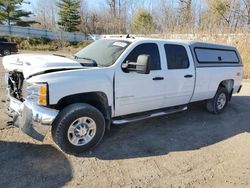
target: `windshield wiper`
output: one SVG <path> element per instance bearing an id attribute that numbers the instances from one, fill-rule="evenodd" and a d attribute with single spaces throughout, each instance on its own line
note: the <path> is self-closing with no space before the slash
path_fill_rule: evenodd
<path id="1" fill-rule="evenodd" d="M 74 59 L 84 60 L 89 62 L 91 63 L 79 62 L 82 66 L 84 66 L 97 67 L 98 65 L 95 60 L 91 59 L 92 58 L 79 57 L 75 55 L 73 55 Z"/>

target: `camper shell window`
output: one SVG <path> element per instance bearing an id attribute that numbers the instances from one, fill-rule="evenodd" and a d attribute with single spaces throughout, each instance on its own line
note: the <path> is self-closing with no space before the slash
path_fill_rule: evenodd
<path id="1" fill-rule="evenodd" d="M 238 56 L 236 52 L 237 51 L 231 50 L 223 49 L 205 48 L 197 47 L 194 49 L 197 60 L 200 63 L 230 63 L 239 64 L 240 61 Z"/>

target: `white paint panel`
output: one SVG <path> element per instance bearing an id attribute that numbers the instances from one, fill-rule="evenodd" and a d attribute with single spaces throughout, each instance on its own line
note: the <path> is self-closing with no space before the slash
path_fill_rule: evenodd
<path id="1" fill-rule="evenodd" d="M 48 83 L 49 87 L 49 95 L 50 93 L 49 100 L 50 104 L 57 104 L 59 100 L 66 96 L 82 93 L 95 92 L 103 92 L 107 96 L 108 100 L 109 106 L 112 106 L 113 100 L 113 79 L 114 71 L 109 68 L 97 68 L 93 69 L 83 69 L 67 71 L 63 71 L 40 75 L 32 77 L 28 81 L 32 83 L 39 82 L 43 81 Z"/>
<path id="2" fill-rule="evenodd" d="M 241 83 L 242 79 L 243 71 L 243 67 L 208 67 L 204 68 L 196 68 L 196 82 L 194 94 L 192 98 L 191 102 L 199 101 L 213 98 L 217 90 L 220 83 L 224 80 L 234 80 L 234 93 L 238 89 Z"/>
<path id="3" fill-rule="evenodd" d="M 182 105 L 189 103 L 191 99 L 194 90 L 195 78 L 195 69 L 193 60 L 192 55 L 190 51 L 190 49 L 187 45 L 183 45 L 176 43 L 169 43 L 163 42 L 162 45 L 162 54 L 164 54 L 164 59 L 163 64 L 167 65 L 167 60 L 164 47 L 163 48 L 164 44 L 171 44 L 183 46 L 186 50 L 190 65 L 188 68 L 184 69 L 173 69 L 169 70 L 169 69 L 164 70 L 164 74 L 166 78 L 164 87 L 166 93 L 164 102 L 164 106 L 167 107 Z M 186 78 L 185 76 L 188 75 L 192 75 L 192 77 Z"/>
<path id="4" fill-rule="evenodd" d="M 116 75 L 116 84 L 115 89 L 116 97 L 115 99 L 116 103 L 115 112 L 115 116 L 119 116 L 124 115 L 141 112 L 151 110 L 162 108 L 164 107 L 165 90 L 164 85 L 164 80 L 158 81 L 153 80 L 154 77 L 164 77 L 162 70 L 151 71 L 150 74 L 139 74 L 135 72 L 124 73 L 120 71 Z"/>

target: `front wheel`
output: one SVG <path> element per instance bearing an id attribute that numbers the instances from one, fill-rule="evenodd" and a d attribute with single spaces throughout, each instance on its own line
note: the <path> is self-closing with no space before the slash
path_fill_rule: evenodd
<path id="1" fill-rule="evenodd" d="M 229 94 L 227 89 L 223 87 L 219 87 L 216 94 L 212 100 L 211 98 L 208 102 L 207 100 L 207 104 L 206 106 L 208 111 L 214 114 L 218 114 L 224 111 L 224 110 L 227 105 L 229 98 Z"/>
<path id="2" fill-rule="evenodd" d="M 92 106 L 87 104 L 82 103 L 73 104 L 68 106 L 62 110 L 56 119 L 52 126 L 52 135 L 53 139 L 58 146 L 65 152 L 71 154 L 79 154 L 93 147 L 98 144 L 101 140 L 104 134 L 105 130 L 105 122 L 104 118 L 102 114 L 99 110 Z"/>

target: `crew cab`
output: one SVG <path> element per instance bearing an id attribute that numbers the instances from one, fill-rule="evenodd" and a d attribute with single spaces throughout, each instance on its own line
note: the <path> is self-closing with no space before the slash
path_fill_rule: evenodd
<path id="1" fill-rule="evenodd" d="M 12 119 L 12 123 L 20 127 L 23 132 L 42 142 L 47 131 L 51 129 L 53 139 L 63 151 L 72 154 L 78 154 L 91 148 L 100 142 L 106 130 L 110 129 L 110 124 L 122 124 L 183 111 L 187 110 L 188 104 L 198 101 L 205 101 L 207 110 L 214 114 L 219 114 L 225 109 L 233 94 L 240 91 L 243 72 L 243 66 L 241 58 L 236 48 L 231 46 L 208 43 L 176 40 L 169 40 L 138 38 L 109 38 L 97 40 L 69 58 L 53 55 L 25 54 L 7 56 L 3 58 L 3 63 L 6 73 L 8 112 Z"/>
<path id="2" fill-rule="evenodd" d="M 18 51 L 19 45 L 16 43 L 10 42 L 9 43 L 7 39 L 1 38 L 0 39 L 0 54 L 3 56 L 10 55 L 12 53 L 17 53 Z"/>

